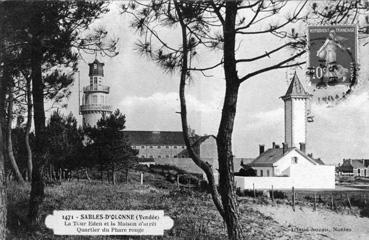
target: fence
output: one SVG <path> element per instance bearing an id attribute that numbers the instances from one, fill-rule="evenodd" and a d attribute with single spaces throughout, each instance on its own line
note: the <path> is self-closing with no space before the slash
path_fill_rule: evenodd
<path id="1" fill-rule="evenodd" d="M 362 216 L 369 217 L 369 191 L 357 190 L 340 190 L 332 191 L 322 190 L 324 191 L 298 190 L 293 187 L 289 190 L 275 190 L 273 184 L 269 189 L 257 190 L 254 188 L 250 190 L 248 189 L 242 190 L 238 187 L 237 192 L 239 196 L 247 196 L 257 198 L 263 198 L 267 197 L 273 203 L 280 202 L 290 204 L 294 212 L 296 205 L 306 205 L 311 206 L 315 211 L 318 207 L 323 208 L 328 208 L 337 212 L 344 210 L 347 210 L 352 213 L 358 213 Z"/>

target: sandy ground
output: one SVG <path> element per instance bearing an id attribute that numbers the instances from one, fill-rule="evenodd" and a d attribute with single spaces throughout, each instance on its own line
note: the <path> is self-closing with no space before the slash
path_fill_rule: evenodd
<path id="1" fill-rule="evenodd" d="M 293 211 L 291 206 L 283 205 L 278 205 L 274 206 L 270 205 L 263 205 L 255 204 L 251 207 L 259 211 L 263 214 L 271 217 L 283 226 L 286 226 L 290 228 L 294 231 L 313 232 L 319 235 L 334 239 L 354 240 L 361 239 L 369 240 L 369 218 L 365 218 L 357 217 L 352 215 L 338 214 L 332 211 L 320 209 L 315 211 L 310 207 L 303 207 L 297 206 L 295 212 Z"/>

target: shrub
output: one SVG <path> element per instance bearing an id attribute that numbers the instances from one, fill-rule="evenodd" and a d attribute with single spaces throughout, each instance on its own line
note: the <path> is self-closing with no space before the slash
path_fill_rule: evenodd
<path id="1" fill-rule="evenodd" d="M 254 168 L 248 167 L 244 167 L 243 169 L 242 167 L 238 173 L 235 173 L 235 176 L 256 176 L 256 170 L 252 169 Z"/>
<path id="2" fill-rule="evenodd" d="M 280 191 L 276 190 L 278 191 L 274 191 L 273 193 L 274 199 L 287 199 L 287 196 L 284 192 Z M 271 190 L 270 192 L 270 196 L 272 196 Z"/>
<path id="3" fill-rule="evenodd" d="M 240 196 L 254 197 L 254 191 L 252 190 L 247 189 L 243 190 L 239 190 L 239 192 L 237 194 Z M 257 197 L 259 197 L 263 196 L 263 191 L 261 191 L 255 190 L 255 196 Z"/>
<path id="4" fill-rule="evenodd" d="M 363 209 L 360 211 L 360 216 L 363 217 L 369 217 L 369 207 L 367 207 Z"/>

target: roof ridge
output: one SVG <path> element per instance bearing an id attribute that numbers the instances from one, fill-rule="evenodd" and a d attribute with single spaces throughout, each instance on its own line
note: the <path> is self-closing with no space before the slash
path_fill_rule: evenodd
<path id="1" fill-rule="evenodd" d="M 296 71 L 295 71 L 290 84 L 285 95 L 281 98 L 284 98 L 292 96 L 306 96 L 306 97 L 310 96 L 306 91 L 303 86 L 298 77 Z"/>

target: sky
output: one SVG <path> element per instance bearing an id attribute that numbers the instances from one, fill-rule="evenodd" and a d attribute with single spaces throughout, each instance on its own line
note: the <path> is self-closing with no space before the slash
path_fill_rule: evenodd
<path id="1" fill-rule="evenodd" d="M 179 109 L 179 99 L 178 95 L 179 77 L 178 73 L 167 73 L 149 59 L 135 52 L 135 43 L 140 37 L 129 25 L 130 19 L 126 16 L 122 16 L 118 7 L 119 3 L 115 2 L 111 7 L 111 11 L 95 23 L 94 26 L 105 26 L 111 36 L 119 38 L 119 55 L 113 58 L 97 56 L 99 60 L 105 63 L 105 79 L 110 87 L 109 102 L 115 108 L 119 108 L 126 116 L 126 130 L 181 131 L 180 115 L 176 113 Z M 315 121 L 307 124 L 307 152 L 312 153 L 314 157 L 320 157 L 326 164 L 338 164 L 344 158 L 369 158 L 369 97 L 367 84 L 369 68 L 362 63 L 368 62 L 369 52 L 369 46 L 359 48 L 359 57 L 362 64 L 358 86 L 354 89 L 353 93 L 346 101 L 334 106 L 321 105 L 311 102 L 311 109 Z M 243 83 L 240 89 L 233 135 L 233 150 L 236 157 L 256 157 L 258 153 L 258 144 L 265 144 L 267 149 L 275 142 L 280 145 L 284 140 L 284 105 L 280 97 L 284 95 L 288 87 L 291 73 L 296 72 L 307 90 L 311 89 L 305 74 L 306 68 L 301 68 L 277 70 L 259 75 Z M 190 126 L 198 134 L 211 134 L 216 135 L 219 124 L 225 89 L 224 73 L 221 67 L 209 72 L 210 77 L 205 77 L 201 74 L 194 74 L 193 78 L 187 88 L 188 113 Z M 237 56 L 255 56 L 284 42 L 271 36 L 270 37 L 241 39 L 240 47 L 237 52 Z M 81 124 L 81 118 L 78 111 L 78 78 L 76 74 L 76 80 L 71 89 L 72 93 L 68 101 L 67 112 L 72 112 Z M 239 74 L 258 69 L 265 64 L 276 62 L 291 53 L 286 51 L 260 63 L 252 63 L 246 67 L 238 66 Z M 93 61 L 96 56 L 84 55 L 79 64 L 81 86 L 88 85 L 88 63 Z M 199 66 L 209 66 L 221 57 L 221 52 L 202 52 L 195 62 Z M 174 30 L 164 34 L 167 40 L 174 43 L 177 36 Z M 304 25 L 296 27 L 304 29 Z"/>

